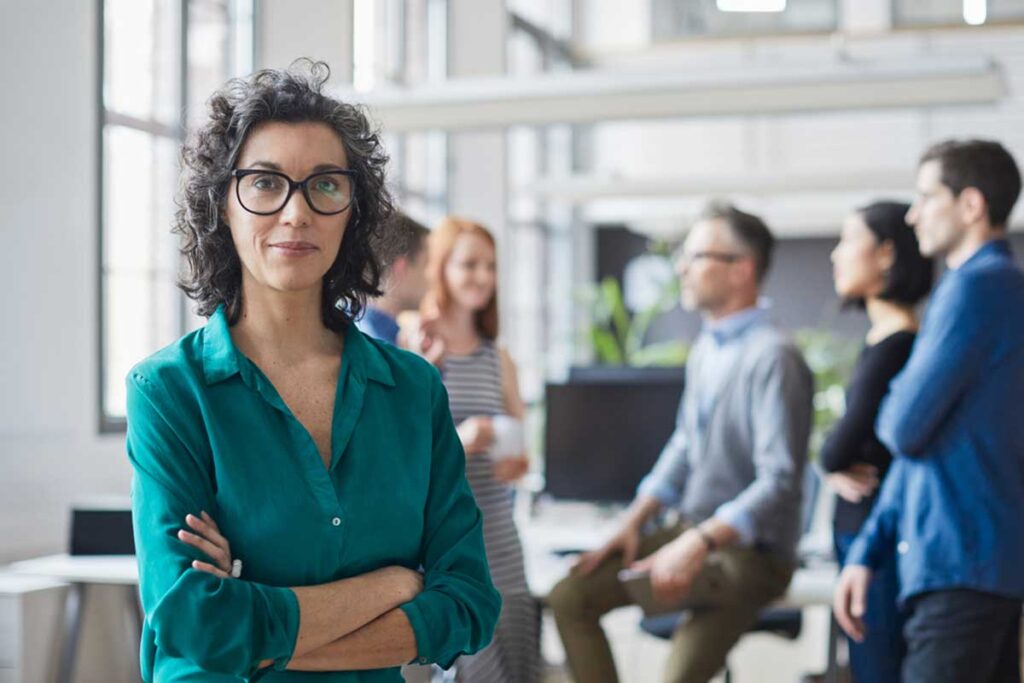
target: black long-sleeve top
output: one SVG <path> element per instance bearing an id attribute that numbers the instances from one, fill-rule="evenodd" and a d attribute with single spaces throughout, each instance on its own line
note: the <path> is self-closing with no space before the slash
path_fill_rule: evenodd
<path id="1" fill-rule="evenodd" d="M 853 370 L 846 392 L 846 412 L 827 437 L 820 454 L 821 467 L 829 473 L 843 471 L 858 463 L 867 463 L 878 468 L 880 482 L 887 472 L 892 456 L 875 434 L 875 424 L 881 403 L 888 390 L 890 382 L 900 371 L 908 360 L 916 336 L 913 332 L 901 331 L 892 334 L 876 344 L 864 347 Z M 837 496 L 834 519 L 834 532 L 839 533 L 857 533 L 869 514 L 877 498 L 876 494 L 857 503 L 851 503 Z"/>

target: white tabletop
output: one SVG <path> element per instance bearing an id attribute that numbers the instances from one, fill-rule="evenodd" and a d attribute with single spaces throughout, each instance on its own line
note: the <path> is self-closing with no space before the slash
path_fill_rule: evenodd
<path id="1" fill-rule="evenodd" d="M 7 570 L 16 574 L 36 576 L 76 583 L 128 585 L 137 585 L 139 581 L 136 556 L 132 555 L 86 556 L 72 556 L 65 554 L 60 554 L 16 562 L 10 565 Z"/>
<path id="2" fill-rule="evenodd" d="M 66 583 L 47 577 L 28 576 L 0 571 L 0 595 L 16 595 L 57 588 L 67 587 Z"/>

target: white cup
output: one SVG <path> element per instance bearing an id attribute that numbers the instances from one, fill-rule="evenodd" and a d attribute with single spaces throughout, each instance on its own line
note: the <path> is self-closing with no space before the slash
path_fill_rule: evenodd
<path id="1" fill-rule="evenodd" d="M 523 425 L 520 420 L 508 415 L 496 415 L 491 418 L 494 434 L 494 442 L 489 450 L 490 457 L 495 461 L 523 455 L 525 448 Z"/>

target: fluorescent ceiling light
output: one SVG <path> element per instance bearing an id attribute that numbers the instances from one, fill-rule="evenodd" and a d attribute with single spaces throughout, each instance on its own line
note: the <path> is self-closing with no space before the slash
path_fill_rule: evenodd
<path id="1" fill-rule="evenodd" d="M 987 0 L 963 0 L 963 17 L 965 22 L 970 25 L 982 25 L 986 22 L 987 16 Z"/>
<path id="2" fill-rule="evenodd" d="M 522 78 L 455 79 L 439 84 L 381 89 L 363 93 L 339 88 L 331 89 L 341 99 L 366 104 L 385 130 L 395 133 L 428 130 L 454 131 L 522 125 L 538 125 L 702 116 L 734 116 L 991 103 L 1006 96 L 1007 88 L 998 65 L 988 58 L 930 57 L 926 59 L 902 59 L 883 62 L 841 62 L 808 64 L 798 67 L 747 67 L 740 69 L 679 70 L 670 72 L 577 71 Z"/>
<path id="3" fill-rule="evenodd" d="M 786 8 L 786 0 L 717 0 L 717 7 L 719 11 L 726 12 L 783 12 Z"/>

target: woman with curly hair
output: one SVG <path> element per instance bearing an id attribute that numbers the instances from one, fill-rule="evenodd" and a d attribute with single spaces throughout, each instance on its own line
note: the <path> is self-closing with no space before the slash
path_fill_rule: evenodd
<path id="1" fill-rule="evenodd" d="M 180 283 L 208 324 L 136 365 L 127 378 L 128 455 L 134 470 L 132 498 L 142 600 L 146 615 L 141 646 L 142 673 L 145 681 L 400 681 L 399 665 L 412 661 L 449 666 L 460 654 L 477 652 L 490 641 L 501 605 L 484 557 L 481 516 L 464 475 L 465 460 L 438 371 L 419 357 L 364 337 L 353 323 L 369 297 L 378 294 L 380 268 L 369 241 L 393 210 L 385 184 L 386 155 L 362 111 L 322 94 L 328 67 L 319 63 L 286 71 L 264 70 L 245 80 L 233 80 L 210 99 L 210 121 L 185 145 L 182 196 L 176 224 L 188 268 Z"/>

